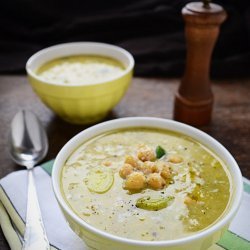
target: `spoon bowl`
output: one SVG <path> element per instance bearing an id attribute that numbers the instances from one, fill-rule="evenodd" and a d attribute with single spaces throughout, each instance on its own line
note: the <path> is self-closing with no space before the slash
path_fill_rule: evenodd
<path id="1" fill-rule="evenodd" d="M 33 167 L 46 156 L 48 149 L 48 141 L 46 133 L 38 118 L 30 111 L 22 110 L 16 114 L 11 123 L 8 145 L 10 155 L 14 162 L 21 166 L 25 166 L 28 170 L 28 190 L 27 201 L 26 224 L 23 249 L 27 250 L 42 249 L 40 250 L 50 249 L 49 241 L 48 241 L 42 219 L 36 192 L 35 184 L 33 174 Z"/>
<path id="2" fill-rule="evenodd" d="M 48 141 L 46 133 L 38 118 L 30 111 L 22 110 L 16 114 L 11 123 L 11 126 L 9 140 L 9 150 L 11 157 L 15 163 L 19 165 L 24 166 L 28 168 L 32 168 L 36 164 L 42 160 L 46 156 L 48 149 Z"/>

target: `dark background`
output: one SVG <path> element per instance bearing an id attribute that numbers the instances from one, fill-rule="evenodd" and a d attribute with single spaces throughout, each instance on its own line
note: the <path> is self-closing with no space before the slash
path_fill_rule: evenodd
<path id="1" fill-rule="evenodd" d="M 0 73 L 24 73 L 25 62 L 32 54 L 43 48 L 60 43 L 75 41 L 95 41 L 116 44 L 128 50 L 134 55 L 136 62 L 135 76 L 182 76 L 185 60 L 185 51 L 184 24 L 181 14 L 182 6 L 191 1 L 171 0 L 74 0 L 69 1 L 37 0 L 1 0 L 0 7 Z M 212 76 L 219 77 L 245 77 L 250 76 L 250 1 L 244 0 L 224 0 L 214 2 L 223 6 L 228 13 L 228 18 L 221 28 L 221 33 L 214 52 L 212 63 Z"/>

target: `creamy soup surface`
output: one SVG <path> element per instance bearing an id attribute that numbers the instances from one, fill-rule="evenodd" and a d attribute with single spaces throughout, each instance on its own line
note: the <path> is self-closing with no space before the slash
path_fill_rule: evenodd
<path id="1" fill-rule="evenodd" d="M 77 56 L 71 56 L 59 58 L 48 62 L 41 66 L 35 73 L 42 79 L 53 83 L 72 84 L 80 84 L 78 85 L 87 84 L 93 84 L 99 82 L 107 81 L 111 79 L 120 75 L 124 72 L 125 68 L 120 62 L 112 58 L 99 56 L 89 55 L 81 55 Z"/>
<path id="2" fill-rule="evenodd" d="M 61 187 L 66 201 L 76 214 L 89 224 L 109 233 L 131 239 L 152 241 L 176 239 L 190 235 L 211 225 L 222 215 L 230 199 L 231 180 L 227 169 L 223 162 L 207 148 L 186 136 L 166 131 L 140 128 L 120 130 L 98 136 L 83 144 L 70 156 L 63 167 L 61 175 Z"/>

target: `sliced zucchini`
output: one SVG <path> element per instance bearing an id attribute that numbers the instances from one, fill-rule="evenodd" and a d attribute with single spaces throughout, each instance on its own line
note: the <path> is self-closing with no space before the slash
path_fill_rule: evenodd
<path id="1" fill-rule="evenodd" d="M 136 207 L 147 210 L 157 211 L 167 207 L 174 198 L 175 197 L 170 196 L 166 197 L 161 197 L 151 198 L 150 196 L 146 196 L 146 197 L 139 198 L 136 203 Z"/>
<path id="2" fill-rule="evenodd" d="M 91 192 L 100 193 L 100 194 L 103 193 L 107 192 L 112 186 L 114 181 L 114 177 L 113 173 L 109 170 L 104 168 L 105 169 L 99 168 L 94 168 L 96 169 L 92 169 L 87 176 L 86 180 L 86 184 L 88 188 Z"/>

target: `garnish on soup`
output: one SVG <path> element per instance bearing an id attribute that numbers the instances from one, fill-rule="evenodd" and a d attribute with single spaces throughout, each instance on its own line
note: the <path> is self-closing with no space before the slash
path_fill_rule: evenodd
<path id="1" fill-rule="evenodd" d="M 162 147 L 158 145 L 156 148 L 156 155 L 157 159 L 159 159 L 165 155 L 166 153 L 166 152 Z"/>
<path id="2" fill-rule="evenodd" d="M 124 183 L 123 188 L 132 191 L 139 191 L 145 188 L 151 188 L 156 190 L 163 189 L 171 178 L 172 176 L 170 167 L 167 161 L 161 158 L 165 155 L 165 151 L 161 146 L 157 146 L 155 151 L 146 145 L 140 145 L 137 151 L 136 157 L 131 155 L 126 156 L 124 164 L 121 168 L 119 172 L 120 176 L 125 179 Z"/>
<path id="3" fill-rule="evenodd" d="M 139 198 L 136 203 L 136 207 L 143 209 L 148 210 L 158 211 L 159 210 L 167 207 L 170 201 L 174 199 L 175 198 L 171 196 L 165 197 L 159 197 L 153 198 L 149 196 L 147 196 L 145 197 Z"/>
<path id="4" fill-rule="evenodd" d="M 108 191 L 111 187 L 113 184 L 113 180 L 114 180 L 112 172 L 106 169 L 100 168 L 94 168 L 88 173 L 88 177 L 86 180 L 86 184 L 89 190 L 96 193 L 104 193 Z"/>

